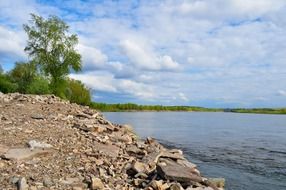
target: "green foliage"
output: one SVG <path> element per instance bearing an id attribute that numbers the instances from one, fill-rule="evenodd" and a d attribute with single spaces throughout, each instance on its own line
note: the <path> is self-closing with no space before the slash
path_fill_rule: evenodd
<path id="1" fill-rule="evenodd" d="M 0 66 L 0 74 L 3 74 L 4 72 L 4 71 L 1 65 Z"/>
<path id="2" fill-rule="evenodd" d="M 97 109 L 103 111 L 114 111 L 112 112 L 121 111 L 188 111 L 189 107 L 185 106 L 171 106 L 153 105 L 139 105 L 131 103 L 121 104 L 112 104 L 98 103 L 92 102 L 90 106 L 95 109 Z"/>
<path id="3" fill-rule="evenodd" d="M 91 101 L 90 91 L 86 86 L 85 88 L 84 84 L 77 80 L 69 79 L 67 82 L 66 96 L 71 102 L 83 105 L 90 105 Z"/>
<path id="4" fill-rule="evenodd" d="M 18 85 L 16 83 L 12 82 L 8 75 L 3 73 L 0 73 L 0 92 L 6 93 L 10 93 L 15 92 L 17 91 Z"/>
<path id="5" fill-rule="evenodd" d="M 38 95 L 45 94 L 50 94 L 51 92 L 49 84 L 49 81 L 46 79 L 40 76 L 36 76 L 38 77 L 35 77 L 33 81 L 27 86 L 25 93 L 32 94 L 40 94 Z"/>
<path id="6" fill-rule="evenodd" d="M 36 76 L 36 69 L 35 65 L 31 62 L 27 63 L 21 62 L 16 62 L 16 64 L 14 68 L 9 72 L 9 76 L 13 82 L 18 84 L 18 87 L 17 91 L 21 93 L 26 93 L 26 90 L 29 84 L 33 81 Z"/>
<path id="7" fill-rule="evenodd" d="M 248 113 L 265 114 L 286 114 L 286 108 L 258 108 L 247 109 L 243 108 L 239 108 L 235 109 L 229 109 L 225 110 L 228 112 L 243 113 Z"/>
<path id="8" fill-rule="evenodd" d="M 24 29 L 28 36 L 28 43 L 25 50 L 45 75 L 51 78 L 51 86 L 52 90 L 56 95 L 63 96 L 63 81 L 65 81 L 65 77 L 69 74 L 71 69 L 77 72 L 81 70 L 81 56 L 74 48 L 78 41 L 77 35 L 74 34 L 70 35 L 68 34 L 69 30 L 69 26 L 63 21 L 56 16 L 52 16 L 45 20 L 43 17 L 31 14 L 32 19 L 30 25 L 26 24 L 24 25 Z"/>

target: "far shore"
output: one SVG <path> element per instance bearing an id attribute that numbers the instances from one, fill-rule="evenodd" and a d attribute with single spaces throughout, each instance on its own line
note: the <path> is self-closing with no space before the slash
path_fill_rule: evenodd
<path id="1" fill-rule="evenodd" d="M 114 104 L 98 103 L 92 102 L 89 107 L 99 110 L 103 112 L 217 112 L 238 113 L 242 113 L 263 114 L 286 114 L 286 108 L 209 108 L 194 106 L 174 106 L 152 105 L 139 105 L 131 103 L 119 104 Z"/>

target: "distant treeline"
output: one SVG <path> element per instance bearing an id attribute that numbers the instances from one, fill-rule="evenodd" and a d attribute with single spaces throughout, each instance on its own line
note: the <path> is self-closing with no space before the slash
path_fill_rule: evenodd
<path id="1" fill-rule="evenodd" d="M 132 103 L 116 104 L 99 103 L 95 102 L 91 102 L 89 107 L 96 109 L 100 111 L 109 112 L 122 112 L 143 111 L 179 111 L 200 112 L 224 112 L 243 113 L 247 113 L 268 114 L 286 114 L 286 108 L 252 108 L 253 109 L 240 108 L 228 109 L 230 108 L 225 109 L 221 108 L 208 108 L 193 106 L 174 106 L 152 105 L 140 105 Z"/>
<path id="2" fill-rule="evenodd" d="M 214 112 L 215 111 L 223 111 L 223 109 L 203 108 L 203 107 L 183 106 L 173 106 L 153 105 L 140 105 L 132 103 L 118 104 L 113 104 L 99 103 L 93 102 L 90 104 L 90 108 L 91 107 L 98 110 L 103 111 L 117 112 L 124 111 L 206 111 L 204 112 L 210 111 Z"/>
<path id="3" fill-rule="evenodd" d="M 241 108 L 237 109 L 226 109 L 223 111 L 227 112 L 244 113 L 249 113 L 266 114 L 286 114 L 286 108 L 254 108 L 248 109 L 244 108 Z"/>

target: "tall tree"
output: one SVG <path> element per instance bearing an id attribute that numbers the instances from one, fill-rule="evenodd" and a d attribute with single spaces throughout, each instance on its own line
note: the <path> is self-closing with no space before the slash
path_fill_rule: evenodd
<path id="1" fill-rule="evenodd" d="M 37 15 L 31 14 L 32 20 L 31 18 L 30 24 L 25 24 L 23 27 L 28 36 L 27 47 L 26 45 L 25 50 L 40 69 L 44 74 L 50 78 L 51 82 L 50 82 L 53 92 L 57 95 L 61 96 L 64 89 L 62 89 L 62 85 L 65 80 L 65 78 L 73 69 L 76 73 L 81 70 L 81 56 L 75 49 L 75 47 L 78 43 L 78 39 L 77 35 L 73 34 L 69 34 L 69 26 L 63 21 L 59 18 L 55 16 L 51 16 L 47 19 Z"/>

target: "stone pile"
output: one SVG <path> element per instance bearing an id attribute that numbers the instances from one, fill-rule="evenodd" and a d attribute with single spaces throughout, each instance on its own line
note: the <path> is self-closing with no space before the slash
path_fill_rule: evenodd
<path id="1" fill-rule="evenodd" d="M 0 190 L 13 189 L 25 190 L 50 189 L 66 189 L 81 190 L 85 189 L 100 190 L 106 189 L 127 190 L 145 189 L 150 190 L 214 190 L 223 189 L 224 179 L 207 179 L 201 175 L 195 164 L 185 159 L 181 150 L 165 148 L 154 139 L 150 138 L 143 140 L 139 139 L 133 132 L 131 126 L 114 124 L 105 119 L 102 114 L 90 108 L 67 102 L 51 95 L 42 96 L 32 95 L 15 94 L 0 94 Z"/>

